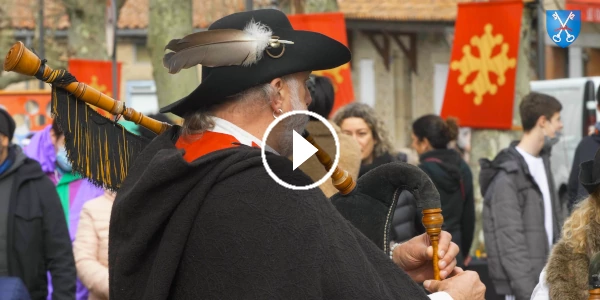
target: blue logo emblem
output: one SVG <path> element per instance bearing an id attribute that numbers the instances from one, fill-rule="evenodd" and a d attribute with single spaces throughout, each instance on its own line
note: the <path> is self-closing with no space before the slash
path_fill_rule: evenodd
<path id="1" fill-rule="evenodd" d="M 562 48 L 566 48 L 576 40 L 580 32 L 581 26 L 581 12 L 578 10 L 546 10 L 546 27 L 548 35 L 555 43 L 557 45 Z"/>

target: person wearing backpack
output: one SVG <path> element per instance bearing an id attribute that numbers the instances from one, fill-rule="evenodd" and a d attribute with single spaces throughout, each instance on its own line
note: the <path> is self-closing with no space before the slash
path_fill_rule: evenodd
<path id="1" fill-rule="evenodd" d="M 553 245 L 559 240 L 566 209 L 566 203 L 562 204 L 557 196 L 550 166 L 550 149 L 558 140 L 559 133 L 563 126 L 560 116 L 562 106 L 558 100 L 548 95 L 532 92 L 524 97 L 519 108 L 524 133 L 520 141 L 513 142 L 509 147 L 503 150 L 491 161 L 487 159 L 480 159 L 481 172 L 479 179 L 482 194 L 484 198 L 483 215 L 483 225 L 489 272 L 498 295 L 506 295 L 506 299 L 529 300 L 539 279 L 540 274 L 545 265 Z"/>
<path id="2" fill-rule="evenodd" d="M 442 214 L 444 218 L 443 229 L 451 233 L 453 242 L 459 245 L 461 251 L 457 256 L 457 266 L 465 267 L 465 259 L 469 260 L 469 253 L 473 239 L 475 224 L 475 212 L 473 190 L 472 174 L 469 167 L 456 150 L 448 148 L 449 142 L 456 139 L 458 134 L 458 125 L 455 119 L 451 118 L 444 120 L 436 115 L 424 115 L 412 123 L 412 147 L 419 155 L 420 167 L 430 178 L 439 192 L 442 205 Z"/>

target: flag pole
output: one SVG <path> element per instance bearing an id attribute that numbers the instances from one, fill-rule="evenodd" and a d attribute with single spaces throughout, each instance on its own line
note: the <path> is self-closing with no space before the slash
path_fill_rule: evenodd
<path id="1" fill-rule="evenodd" d="M 38 51 L 39 49 L 39 55 L 41 58 L 45 58 L 45 44 L 44 46 L 45 38 L 44 17 L 44 1 L 42 0 L 38 0 L 39 8 L 38 14 L 39 20 L 39 46 Z M 41 81 L 39 83 L 39 89 L 43 90 L 45 87 L 45 83 Z"/>
<path id="2" fill-rule="evenodd" d="M 112 11 L 113 18 L 112 27 L 113 32 L 112 55 L 112 92 L 114 99 L 119 99 L 121 95 L 118 95 L 118 85 L 117 78 L 118 80 L 117 67 L 116 53 L 117 37 L 117 26 L 118 18 L 116 4 L 116 0 L 110 0 L 110 3 Z"/>
<path id="3" fill-rule="evenodd" d="M 538 80 L 542 80 L 546 79 L 545 76 L 546 69 L 545 62 L 545 33 L 544 27 L 545 11 L 543 7 L 543 1 L 539 0 L 537 3 L 537 48 L 537 68 Z"/>

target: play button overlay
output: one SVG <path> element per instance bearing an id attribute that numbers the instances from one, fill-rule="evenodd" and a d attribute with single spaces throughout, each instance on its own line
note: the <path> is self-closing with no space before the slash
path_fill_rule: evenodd
<path id="1" fill-rule="evenodd" d="M 318 187 L 330 179 L 339 162 L 339 156 L 340 148 L 339 139 L 332 125 L 323 117 L 313 112 L 302 110 L 298 110 L 285 113 L 276 118 L 268 127 L 262 139 L 261 148 L 261 153 L 263 165 L 268 173 L 277 183 L 286 188 L 294 190 L 309 190 Z M 315 182 L 305 186 L 297 186 L 284 181 L 276 174 L 282 170 L 273 170 L 268 162 L 266 152 L 273 152 L 273 150 L 280 152 L 279 154 L 288 157 L 292 162 L 292 171 L 295 172 L 305 171 L 305 169 L 316 170 L 313 174 L 308 174 Z M 325 168 L 318 160 L 316 156 L 319 149 L 302 136 L 304 130 L 303 125 L 309 122 L 307 127 L 313 138 L 319 143 L 318 147 L 322 149 L 332 158 L 333 164 L 330 170 L 326 172 Z M 315 130 L 319 138 L 316 138 L 310 130 Z M 315 120 L 307 121 L 310 117 L 317 119 Z M 289 175 L 289 169 L 284 171 Z"/>
<path id="2" fill-rule="evenodd" d="M 303 137 L 294 130 L 293 131 L 293 170 L 296 170 L 300 165 L 306 161 L 319 150 L 315 147 Z"/>

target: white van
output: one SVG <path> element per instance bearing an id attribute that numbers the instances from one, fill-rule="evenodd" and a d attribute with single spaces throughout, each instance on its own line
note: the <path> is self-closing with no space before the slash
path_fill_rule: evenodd
<path id="1" fill-rule="evenodd" d="M 561 113 L 561 117 L 564 125 L 563 134 L 560 140 L 553 148 L 551 158 L 551 165 L 556 187 L 559 193 L 559 197 L 566 203 L 568 198 L 567 191 L 568 180 L 575 151 L 578 144 L 582 138 L 587 135 L 591 127 L 600 119 L 597 110 L 597 100 L 600 83 L 600 77 L 584 77 L 580 78 L 574 78 L 551 80 L 534 81 L 530 82 L 530 90 L 550 95 L 558 99 L 561 103 L 563 108 Z"/>

